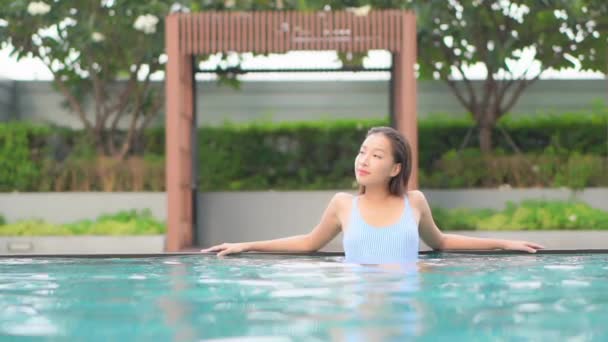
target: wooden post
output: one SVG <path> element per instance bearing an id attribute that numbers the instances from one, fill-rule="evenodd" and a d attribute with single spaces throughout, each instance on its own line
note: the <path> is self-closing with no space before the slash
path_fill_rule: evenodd
<path id="1" fill-rule="evenodd" d="M 392 96 L 394 112 L 395 128 L 401 132 L 407 139 L 411 146 L 412 152 L 412 173 L 410 179 L 408 188 L 411 190 L 418 188 L 418 132 L 416 108 L 417 108 L 416 95 L 416 88 L 415 67 L 417 51 L 416 48 L 416 20 L 413 14 L 408 12 L 403 14 L 404 18 L 404 25 L 402 35 L 401 50 L 393 53 L 393 66 L 392 81 L 394 94 Z"/>
<path id="2" fill-rule="evenodd" d="M 180 44 L 183 44 L 183 35 L 180 35 L 180 23 L 178 15 L 169 15 L 166 22 L 166 36 L 172 38 L 167 40 L 166 51 L 168 58 L 165 77 L 166 109 L 166 170 L 167 214 L 167 232 L 165 248 L 166 252 L 175 252 L 192 245 L 192 202 L 191 187 L 193 179 L 192 175 L 191 158 L 192 145 L 191 138 L 191 129 L 193 118 L 193 94 L 192 61 L 190 56 L 180 51 Z"/>

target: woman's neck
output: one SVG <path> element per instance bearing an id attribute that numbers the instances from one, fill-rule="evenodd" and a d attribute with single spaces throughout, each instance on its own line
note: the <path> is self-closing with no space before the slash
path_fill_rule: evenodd
<path id="1" fill-rule="evenodd" d="M 366 199 L 372 202 L 381 202 L 389 199 L 395 196 L 385 187 L 387 186 L 379 187 L 372 187 L 366 186 L 365 191 L 363 195 Z"/>

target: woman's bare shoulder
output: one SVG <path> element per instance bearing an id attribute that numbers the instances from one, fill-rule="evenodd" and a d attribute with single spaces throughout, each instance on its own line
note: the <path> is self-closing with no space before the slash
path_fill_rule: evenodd
<path id="1" fill-rule="evenodd" d="M 339 192 L 335 194 L 332 200 L 333 200 L 340 204 L 346 203 L 352 201 L 352 200 L 354 197 L 354 195 L 350 193 L 344 192 Z"/>
<path id="2" fill-rule="evenodd" d="M 329 205 L 340 211 L 345 208 L 348 208 L 353 199 L 354 195 L 346 192 L 339 192 L 335 194 L 334 195 Z"/>
<path id="3" fill-rule="evenodd" d="M 336 215 L 342 220 L 345 219 L 347 213 L 350 212 L 352 206 L 354 195 L 350 193 L 344 192 L 338 192 L 333 196 L 332 201 Z"/>
<path id="4" fill-rule="evenodd" d="M 406 193 L 408 193 L 408 196 L 412 199 L 419 199 L 424 198 L 424 194 L 422 191 L 418 190 L 410 190 Z"/>
<path id="5" fill-rule="evenodd" d="M 423 192 L 419 190 L 413 190 L 406 192 L 408 193 L 408 197 L 413 206 L 417 207 L 418 208 L 423 207 L 427 201 Z"/>

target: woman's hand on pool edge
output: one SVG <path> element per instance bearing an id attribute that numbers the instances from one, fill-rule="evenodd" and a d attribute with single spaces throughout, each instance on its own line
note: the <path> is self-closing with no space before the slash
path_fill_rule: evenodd
<path id="1" fill-rule="evenodd" d="M 219 257 L 224 256 L 230 254 L 235 254 L 245 252 L 249 250 L 249 243 L 224 243 L 219 245 L 218 245 L 205 249 L 200 250 L 203 253 L 214 252 L 218 252 L 217 255 Z"/>
<path id="2" fill-rule="evenodd" d="M 506 240 L 504 243 L 503 249 L 505 250 L 509 250 L 522 251 L 532 253 L 536 253 L 536 251 L 540 249 L 544 249 L 544 246 L 534 243 L 526 241 L 510 240 Z"/>

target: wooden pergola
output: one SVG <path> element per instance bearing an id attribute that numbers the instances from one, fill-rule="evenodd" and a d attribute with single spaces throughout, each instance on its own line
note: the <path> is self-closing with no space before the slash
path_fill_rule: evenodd
<path id="1" fill-rule="evenodd" d="M 390 106 L 393 125 L 406 136 L 412 146 L 413 154 L 412 176 L 410 180 L 410 188 L 417 188 L 418 148 L 416 106 L 416 83 L 414 66 L 416 61 L 416 20 L 413 12 L 398 10 L 376 10 L 360 16 L 347 11 L 298 12 L 294 11 L 219 12 L 184 13 L 172 14 L 166 18 L 166 51 L 168 58 L 166 74 L 166 186 L 168 205 L 166 251 L 173 252 L 192 247 L 196 216 L 196 171 L 193 159 L 196 146 L 195 86 L 194 75 L 195 71 L 194 56 L 222 52 L 284 53 L 290 51 L 314 50 L 318 51 L 333 50 L 341 52 L 365 52 L 371 50 L 389 50 L 392 54 Z"/>

